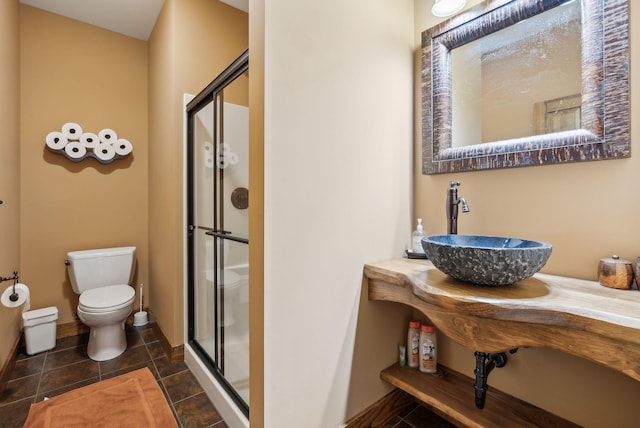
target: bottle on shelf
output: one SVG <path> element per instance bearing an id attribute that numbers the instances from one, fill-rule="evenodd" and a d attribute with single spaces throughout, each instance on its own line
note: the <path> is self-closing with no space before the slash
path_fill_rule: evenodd
<path id="1" fill-rule="evenodd" d="M 416 368 L 419 366 L 419 351 L 420 329 L 420 321 L 410 321 L 409 325 L 407 343 L 407 364 L 409 367 Z"/>
<path id="2" fill-rule="evenodd" d="M 437 369 L 437 353 L 435 329 L 432 325 L 422 325 L 421 328 L 419 343 L 419 371 L 426 373 L 436 373 Z"/>

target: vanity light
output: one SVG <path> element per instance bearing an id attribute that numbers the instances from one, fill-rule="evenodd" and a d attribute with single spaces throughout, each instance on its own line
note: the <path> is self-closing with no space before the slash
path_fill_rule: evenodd
<path id="1" fill-rule="evenodd" d="M 462 9 L 466 5 L 466 0 L 435 0 L 433 6 L 431 10 L 432 14 L 437 17 L 445 17 L 454 14 Z"/>

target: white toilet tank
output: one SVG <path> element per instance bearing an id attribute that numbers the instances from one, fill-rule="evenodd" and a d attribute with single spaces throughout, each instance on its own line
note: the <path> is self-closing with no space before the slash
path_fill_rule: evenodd
<path id="1" fill-rule="evenodd" d="M 67 263 L 70 280 L 73 289 L 76 294 L 80 294 L 85 291 L 90 289 L 112 285 L 130 284 L 130 282 L 134 269 L 136 247 L 124 247 L 84 250 L 80 251 L 75 251 L 67 253 Z"/>

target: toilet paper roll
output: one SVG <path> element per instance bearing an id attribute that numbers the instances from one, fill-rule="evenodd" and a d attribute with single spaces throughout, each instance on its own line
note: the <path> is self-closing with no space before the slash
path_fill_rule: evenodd
<path id="1" fill-rule="evenodd" d="M 62 150 L 67 145 L 68 141 L 67 137 L 61 132 L 51 132 L 47 135 L 45 140 L 47 147 L 53 150 Z"/>
<path id="2" fill-rule="evenodd" d="M 78 141 L 83 133 L 82 127 L 76 123 L 71 122 L 65 123 L 62 127 L 62 133 L 66 136 L 69 141 Z"/>
<path id="3" fill-rule="evenodd" d="M 114 144 L 118 139 L 116 132 L 114 130 L 107 128 L 106 128 L 99 131 L 98 135 L 101 142 L 105 144 Z"/>
<path id="4" fill-rule="evenodd" d="M 0 298 L 1 303 L 6 307 L 11 308 L 20 306 L 24 304 L 23 308 L 23 312 L 30 310 L 30 294 L 29 289 L 26 285 L 18 282 L 15 286 L 15 292 L 19 298 L 15 301 L 11 301 L 11 296 L 14 292 L 14 286 L 12 285 L 5 290 Z"/>
<path id="5" fill-rule="evenodd" d="M 80 142 L 84 147 L 89 148 L 93 148 L 97 147 L 100 142 L 99 138 L 96 134 L 92 133 L 83 133 L 80 138 Z"/>
<path id="6" fill-rule="evenodd" d="M 131 153 L 133 148 L 131 143 L 128 140 L 121 138 L 117 140 L 117 141 L 113 146 L 116 154 L 120 156 L 125 156 Z"/>
<path id="7" fill-rule="evenodd" d="M 86 147 L 82 143 L 78 142 L 71 142 L 66 145 L 64 149 L 65 153 L 70 159 L 74 161 L 78 161 L 83 160 L 87 153 Z"/>
<path id="8" fill-rule="evenodd" d="M 114 147 L 110 144 L 102 144 L 104 143 L 98 145 L 93 151 L 93 153 L 97 160 L 102 163 L 108 163 L 112 161 L 115 157 L 116 153 Z"/>

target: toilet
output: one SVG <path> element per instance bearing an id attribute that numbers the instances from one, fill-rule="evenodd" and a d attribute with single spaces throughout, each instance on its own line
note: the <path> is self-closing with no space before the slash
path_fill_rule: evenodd
<path id="1" fill-rule="evenodd" d="M 239 303 L 241 290 L 247 288 L 248 284 L 246 276 L 242 276 L 232 269 L 228 268 L 218 269 L 218 286 L 224 289 L 225 297 L 225 307 L 222 325 L 227 326 L 232 326 L 235 322 L 235 314 L 234 310 Z M 210 292 L 209 294 L 212 298 L 214 294 L 213 289 L 215 284 L 214 271 L 214 263 L 213 240 L 207 240 L 205 244 L 205 276 Z M 230 248 L 228 240 L 223 240 L 223 249 L 224 259 L 219 263 L 223 266 L 227 266 L 227 259 L 230 252 Z M 213 303 L 210 303 L 210 307 L 213 307 Z"/>
<path id="2" fill-rule="evenodd" d="M 74 292 L 79 295 L 79 302 L 77 308 L 77 314 L 81 321 L 90 328 L 90 333 L 87 351 L 89 358 L 95 361 L 103 361 L 112 359 L 122 354 L 126 348 L 126 338 L 124 326 L 125 321 L 132 311 L 135 297 L 135 289 L 129 285 L 134 270 L 136 247 L 119 247 L 113 248 L 96 249 L 68 252 L 65 263 L 68 268 L 70 281 Z"/>
<path id="3" fill-rule="evenodd" d="M 224 289 L 225 297 L 225 305 L 224 316 L 222 324 L 224 326 L 229 326 L 235 324 L 235 318 L 234 309 L 238 303 L 238 295 L 241 286 L 246 283 L 246 279 L 241 278 L 239 274 L 230 269 L 225 269 L 218 272 L 218 285 Z M 213 270 L 208 270 L 205 274 L 208 285 L 212 290 L 214 283 Z M 213 295 L 213 291 L 211 291 L 211 295 Z"/>

